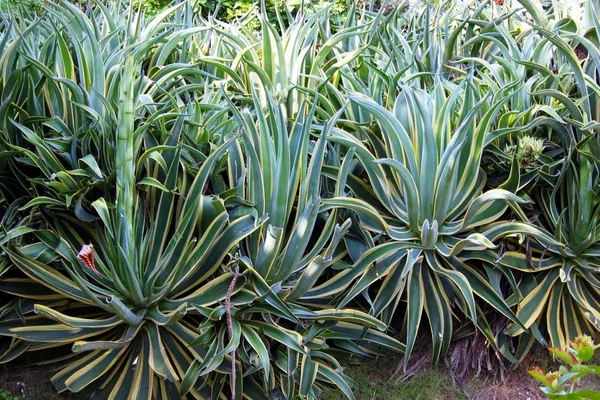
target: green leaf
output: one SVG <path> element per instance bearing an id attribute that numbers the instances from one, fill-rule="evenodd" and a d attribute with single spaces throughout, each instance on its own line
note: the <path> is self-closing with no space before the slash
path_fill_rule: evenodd
<path id="1" fill-rule="evenodd" d="M 137 184 L 139 186 L 147 186 L 156 188 L 165 192 L 168 192 L 169 190 L 168 188 L 164 186 L 164 185 L 154 178 L 148 177 L 144 177 L 144 178 L 140 180 Z"/>
<path id="2" fill-rule="evenodd" d="M 564 362 L 571 366 L 576 365 L 577 361 L 576 357 L 567 350 L 557 348 L 553 348 L 551 347 L 547 349 L 555 356 L 560 359 Z"/>
<path id="3" fill-rule="evenodd" d="M 270 359 L 268 349 L 263 340 L 257 332 L 253 329 L 242 324 L 241 328 L 243 336 L 257 353 L 261 361 L 262 367 L 265 373 L 265 379 L 268 383 L 270 379 Z"/>
<path id="4" fill-rule="evenodd" d="M 407 290 L 407 308 L 408 312 L 407 321 L 407 334 L 406 351 L 404 359 L 404 370 L 407 369 L 409 361 L 419 328 L 420 322 L 425 301 L 425 294 L 423 290 L 423 279 L 421 273 L 421 264 L 416 264 L 412 269 L 407 278 L 408 279 Z"/>
<path id="5" fill-rule="evenodd" d="M 100 169 L 93 155 L 89 154 L 79 160 L 79 162 L 82 162 L 86 164 L 95 173 L 97 177 L 102 179 L 103 177 L 102 171 Z"/>
<path id="6" fill-rule="evenodd" d="M 51 198 L 43 196 L 39 196 L 34 199 L 30 200 L 27 204 L 20 208 L 18 209 L 21 211 L 25 210 L 29 208 L 41 205 L 53 205 L 57 206 L 64 207 L 66 206 L 64 202 Z"/>
<path id="7" fill-rule="evenodd" d="M 284 328 L 280 326 L 276 326 L 257 321 L 246 321 L 245 325 L 260 331 L 265 335 L 301 354 L 307 354 L 307 353 L 302 343 L 302 337 L 299 333 Z"/>
<path id="8" fill-rule="evenodd" d="M 302 358 L 301 364 L 300 385 L 300 395 L 307 396 L 313 387 L 314 382 L 317 376 L 320 364 L 311 359 L 310 354 L 305 354 Z"/>

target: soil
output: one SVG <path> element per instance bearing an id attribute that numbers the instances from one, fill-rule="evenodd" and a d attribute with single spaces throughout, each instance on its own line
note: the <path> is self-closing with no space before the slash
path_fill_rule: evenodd
<path id="1" fill-rule="evenodd" d="M 468 398 L 475 400 L 511 400 L 515 399 L 532 400 L 541 400 L 547 398 L 539 389 L 540 384 L 532 378 L 529 375 L 522 367 L 514 371 L 508 375 L 504 382 L 498 380 L 490 377 L 484 377 L 474 378 L 469 385 L 474 389 Z"/>
<path id="2" fill-rule="evenodd" d="M 21 400 L 49 400 L 68 399 L 70 396 L 62 396 L 58 394 L 50 382 L 50 378 L 54 373 L 47 367 L 30 367 L 7 364 L 9 365 L 0 365 L 0 389 L 10 392 L 13 397 L 9 397 L 10 399 L 17 397 Z"/>

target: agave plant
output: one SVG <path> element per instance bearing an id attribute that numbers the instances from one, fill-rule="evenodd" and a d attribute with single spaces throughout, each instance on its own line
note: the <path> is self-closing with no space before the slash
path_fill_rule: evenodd
<path id="1" fill-rule="evenodd" d="M 213 152 L 202 165 L 192 183 L 187 184 L 186 173 L 180 169 L 181 148 L 165 151 L 168 169 L 148 178 L 158 183 L 158 174 L 164 175 L 160 188 L 142 192 L 136 187 L 134 158 L 136 153 L 133 140 L 135 107 L 135 97 L 132 61 L 127 63 L 121 80 L 123 87 L 116 146 L 116 193 L 114 206 L 101 198 L 92 203 L 104 226 L 76 226 L 54 221 L 49 223 L 51 230 L 37 232 L 41 251 L 54 250 L 55 260 L 61 267 L 53 268 L 43 261 L 30 256 L 12 242 L 5 249 L 12 261 L 28 278 L 7 278 L 5 291 L 39 300 L 34 290 L 30 296 L 19 285 L 50 288 L 49 298 L 70 300 L 59 307 L 33 303 L 27 313 L 36 312 L 24 321 L 17 319 L 3 323 L 2 333 L 29 342 L 42 342 L 57 345 L 72 344 L 75 358 L 52 378 L 60 392 L 67 389 L 76 392 L 95 385 L 101 398 L 146 398 L 169 392 L 169 382 L 180 382 L 192 359 L 204 359 L 207 348 L 191 345 L 196 336 L 192 330 L 194 318 L 183 318 L 192 304 L 198 307 L 210 305 L 240 291 L 242 280 L 228 293 L 233 274 L 222 270 L 224 260 L 233 246 L 263 221 L 250 216 L 230 218 L 222 202 L 202 193 L 216 163 L 234 143 L 229 141 Z M 191 394 L 202 397 L 196 390 L 192 389 Z"/>
<path id="2" fill-rule="evenodd" d="M 532 330 L 541 342 L 549 341 L 553 346 L 564 347 L 568 341 L 583 333 L 593 333 L 598 330 L 597 320 L 598 316 L 596 262 L 598 204 L 596 199 L 598 182 L 598 140 L 593 133 L 598 121 L 598 89 L 594 79 L 598 71 L 597 30 L 585 30 L 586 36 L 577 28 L 586 22 L 563 19 L 556 23 L 555 30 L 559 35 L 541 27 L 536 27 L 542 38 L 540 46 L 555 53 L 559 70 L 568 69 L 574 72 L 567 78 L 555 77 L 551 88 L 534 93 L 553 109 L 547 125 L 553 127 L 549 135 L 561 148 L 557 155 L 552 187 L 537 186 L 531 191 L 539 212 L 539 229 L 516 225 L 510 229 L 531 239 L 520 243 L 499 260 L 501 264 L 521 271 L 519 309 L 518 314 L 524 325 Z M 583 43 L 589 57 L 578 57 L 576 43 Z M 593 15 L 597 12 L 591 2 L 582 10 Z M 508 329 L 508 333 L 515 335 L 524 331 L 519 327 L 513 326 Z M 493 228 L 488 237 L 496 235 Z"/>
<path id="3" fill-rule="evenodd" d="M 598 183 L 598 164 L 584 155 L 577 157 L 576 168 L 570 167 L 564 169 L 562 178 L 554 190 L 542 189 L 536 199 L 544 212 L 541 219 L 542 227 L 537 231 L 528 235 L 536 241 L 524 242 L 521 251 L 507 251 L 499 261 L 501 265 L 527 272 L 522 278 L 520 290 L 523 295 L 517 315 L 526 327 L 535 326 L 544 327 L 552 345 L 557 347 L 564 345 L 571 339 L 585 333 L 593 333 L 598 329 L 599 305 L 597 300 L 600 288 L 597 275 L 598 231 L 598 214 L 600 210 L 597 199 Z M 506 331 L 513 335 L 522 332 L 521 327 L 512 326 Z M 544 336 L 540 340 L 545 341 Z"/>
<path id="4" fill-rule="evenodd" d="M 556 124 L 561 124 L 568 140 L 562 140 L 564 159 L 553 188 L 541 187 L 532 193 L 539 208 L 540 228 L 533 230 L 529 227 L 515 226 L 512 230 L 526 235 L 533 240 L 523 242 L 513 251 L 507 252 L 499 263 L 524 272 L 519 289 L 523 296 L 520 301 L 518 315 L 526 327 L 530 327 L 541 342 L 549 341 L 554 347 L 564 347 L 568 341 L 583 333 L 593 333 L 598 330 L 598 304 L 596 299 L 598 295 L 597 258 L 598 180 L 598 140 L 591 132 L 597 124 L 597 92 L 595 84 L 580 65 L 573 48 L 564 40 L 551 35 L 548 31 L 541 29 L 543 36 L 556 47 L 566 63 L 574 68 L 574 79 L 584 85 L 579 91 L 583 101 L 571 99 L 554 90 L 544 92 L 548 97 L 557 99 L 562 107 L 557 107 Z M 593 56 L 589 62 L 596 68 L 586 68 L 592 75 L 596 75 L 598 48 L 586 39 L 582 39 Z M 515 335 L 522 332 L 522 328 L 513 326 L 508 329 L 508 333 Z"/>
<path id="5" fill-rule="evenodd" d="M 402 352 L 405 346 L 381 332 L 386 326 L 372 316 L 354 309 L 335 309 L 327 306 L 327 297 L 306 300 L 303 295 L 319 281 L 329 276 L 334 262 L 347 254 L 341 243 L 351 221 L 336 226 L 337 213 L 333 212 L 324 219 L 320 215 L 321 166 L 327 143 L 325 139 L 335 122 L 329 123 L 316 143 L 310 139 L 316 105 L 304 105 L 294 121 L 285 122 L 285 105 L 277 104 L 270 96 L 263 116 L 259 95 L 253 92 L 253 109 L 238 110 L 232 102 L 229 107 L 242 130 L 242 146 L 231 150 L 228 159 L 230 188 L 224 202 L 251 212 L 270 215 L 268 221 L 245 238 L 239 247 L 243 255 L 236 264 L 240 274 L 246 274 L 249 285 L 245 287 L 257 296 L 252 303 L 232 306 L 231 336 L 235 339 L 244 373 L 271 396 L 289 398 L 297 394 L 317 399 L 322 383 L 337 385 L 347 397 L 353 398 L 349 382 L 343 371 L 340 361 L 355 361 L 377 355 L 380 349 Z M 211 321 L 202 326 L 206 344 L 214 342 L 219 332 L 219 322 Z M 193 377 L 197 377 L 202 369 L 198 362 Z M 273 339 L 283 345 L 273 346 L 266 338 Z M 260 395 L 253 388 L 253 399 Z"/>
<path id="6" fill-rule="evenodd" d="M 90 393 L 96 398 L 318 398 L 324 385 L 336 385 L 349 398 L 353 394 L 342 364 L 377 356 L 381 350 L 404 352 L 406 368 L 423 318 L 427 318 L 432 335 L 434 364 L 447 352 L 451 339 L 479 329 L 493 350 L 517 362 L 535 338 L 561 346 L 573 336 L 598 329 L 598 176 L 599 65 L 597 9 L 589 0 L 578 17 L 555 1 L 548 14 L 537 0 L 477 3 L 477 9 L 442 2 L 419 13 L 381 10 L 378 14 L 351 6 L 341 27 L 331 21 L 332 8 L 300 8 L 295 16 L 262 16 L 254 33 L 247 19 L 229 23 L 195 15 L 193 1 L 180 2 L 148 21 L 123 2 L 89 2 L 86 11 L 66 1 L 35 11 L 22 11 L 0 21 L 0 292 L 0 363 L 28 354 L 28 361 L 58 365 L 53 381 L 59 390 Z M 522 345 L 512 354 L 501 331 L 507 323 Z M 397 317 L 406 346 L 386 333 Z"/>
<path id="7" fill-rule="evenodd" d="M 35 120 L 21 114 L 19 121 L 3 120 L 11 162 L 28 166 L 27 190 L 45 193 L 18 207 L 43 216 L 43 225 L 32 231 L 22 225 L 11 230 L 1 244 L 14 268 L 0 283 L 3 291 L 18 298 L 18 309 L 10 304 L 3 310 L 0 334 L 10 339 L 2 343 L 6 362 L 27 351 L 32 361 L 65 363 L 52 380 L 59 391 L 89 392 L 98 398 L 194 397 L 198 398 L 288 396 L 299 394 L 316 399 L 321 383 L 338 385 L 349 398 L 353 394 L 339 362 L 377 355 L 380 348 L 402 352 L 405 346 L 381 332 L 386 326 L 375 318 L 357 310 L 335 310 L 318 301 L 301 299 L 333 262 L 346 254 L 339 245 L 350 222 L 337 226 L 336 212 L 320 223 L 320 168 L 327 140 L 312 141 L 310 135 L 315 108 L 298 107 L 296 120 L 288 135 L 284 109 L 269 94 L 269 81 L 258 87 L 269 108 L 269 117 L 255 123 L 233 105 L 222 108 L 223 92 L 209 89 L 220 77 L 209 72 L 202 79 L 190 68 L 173 68 L 167 63 L 185 53 L 186 31 L 157 34 L 162 15 L 137 37 L 152 36 L 152 40 L 125 53 L 108 38 L 90 73 L 107 81 L 107 88 L 93 87 L 97 80 L 81 81 L 95 95 L 75 99 L 59 87 L 46 84 L 55 80 L 67 86 L 79 79 L 58 68 L 52 72 L 42 64 L 69 64 L 70 52 L 61 53 L 57 60 L 51 53 L 20 59 L 7 54 L 3 61 L 35 70 L 34 78 L 46 94 L 34 108 L 50 106 L 45 99 L 58 99 L 52 116 Z M 136 40 L 106 22 L 107 36 L 130 43 Z M 227 112 L 232 112 L 244 130 L 239 143 L 233 134 Z M 68 5 L 63 12 L 84 25 L 94 23 Z M 264 103 L 254 91 L 252 108 L 258 117 Z M 26 247 L 17 239 L 22 229 L 34 238 Z M 5 82 L 28 89 L 28 84 L 17 75 Z M 42 38 L 49 48 L 61 33 Z M 238 68 L 253 68 L 251 61 L 243 58 Z M 193 98 L 201 86 L 205 90 L 200 101 Z M 35 44 L 35 34 L 23 36 Z M 275 162 L 279 174 L 270 173 Z M 280 242 L 272 249 L 273 236 Z M 85 128 L 82 141 L 75 140 Z M 326 229 L 316 233 L 322 222 Z"/>
<path id="8" fill-rule="evenodd" d="M 344 182 L 353 196 L 341 196 L 324 200 L 324 209 L 343 207 L 356 211 L 363 229 L 385 237 L 378 242 L 365 243 L 367 249 L 354 264 L 332 280 L 307 292 L 308 297 L 324 293 L 338 293 L 336 304 L 341 307 L 360 294 L 367 303 L 371 314 L 390 321 L 403 297 L 407 301 L 404 322 L 407 338 L 406 364 L 415 341 L 423 310 L 427 313 L 432 333 L 434 363 L 447 352 L 453 330 L 453 313 L 445 304 L 454 304 L 483 332 L 491 343 L 495 342 L 485 319 L 478 311 L 475 294 L 516 324 L 520 323 L 506 302 L 505 295 L 498 286 L 493 287 L 487 274 L 493 273 L 490 268 L 480 268 L 461 256 L 464 250 L 483 250 L 496 247 L 476 229 L 494 221 L 504 214 L 509 205 L 519 218 L 525 218 L 518 205 L 524 201 L 512 193 L 518 188 L 518 173 L 513 173 L 499 189 L 485 190 L 485 175 L 479 166 L 484 142 L 492 119 L 507 97 L 500 97 L 484 112 L 485 97 L 476 102 L 475 91 L 466 83 L 448 97 L 441 82 L 430 95 L 421 90 L 405 86 L 395 102 L 393 113 L 361 95 L 351 95 L 350 99 L 372 114 L 380 127 L 372 126 L 369 131 L 356 132 L 354 136 L 340 130 L 334 130 L 329 140 L 342 146 L 347 152 L 342 168 L 350 168 L 352 158 L 356 157 L 369 182 L 367 187 L 360 176 L 350 174 Z M 379 282 L 373 299 L 365 290 Z M 342 284 L 353 283 L 350 290 L 341 290 Z M 514 279 L 508 271 L 505 278 L 514 284 Z M 326 175 L 333 174 L 336 168 L 324 170 Z"/>
<path id="9" fill-rule="evenodd" d="M 125 43 L 124 30 L 117 25 L 127 26 L 130 20 L 125 17 L 115 21 L 117 15 L 127 15 L 127 8 L 118 2 L 111 4 L 110 9 L 101 4 L 96 7 L 96 13 L 88 18 L 79 8 L 68 2 L 48 5 L 52 13 L 47 13 L 36 24 L 26 19 L 9 25 L 3 35 L 1 63 L 5 72 L 2 77 L 3 106 L 0 115 L 2 130 L 0 140 L 6 165 L 17 184 L 36 198 L 36 204 L 45 204 L 49 207 L 73 207 L 78 218 L 87 221 L 94 220 L 90 203 L 107 191 L 114 180 L 114 152 L 113 127 L 118 123 L 114 105 L 119 101 L 119 85 L 114 78 L 118 78 L 118 60 L 126 55 L 121 47 Z M 143 32 L 148 40 L 145 45 L 151 46 L 160 36 L 163 14 L 154 25 Z M 147 56 L 147 48 L 141 47 L 133 51 L 140 60 Z"/>

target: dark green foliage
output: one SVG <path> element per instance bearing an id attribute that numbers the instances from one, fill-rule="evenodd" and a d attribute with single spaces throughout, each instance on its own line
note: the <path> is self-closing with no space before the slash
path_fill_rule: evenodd
<path id="1" fill-rule="evenodd" d="M 13 396 L 10 392 L 6 390 L 0 389 L 0 399 L 5 400 L 19 400 L 19 397 L 17 396 Z"/>
<path id="2" fill-rule="evenodd" d="M 19 7 L 0 24 L 0 363 L 9 362 L 25 354 L 32 363 L 60 362 L 52 380 L 57 389 L 105 398 L 316 398 L 331 384 L 352 399 L 352 387 L 343 364 L 362 362 L 385 351 L 403 352 L 405 369 L 419 335 L 429 330 L 434 365 L 446 356 L 454 338 L 482 334 L 490 355 L 516 365 L 536 340 L 562 347 L 580 333 L 597 334 L 600 320 L 600 140 L 598 14 L 593 1 L 584 3 L 576 20 L 567 5 L 545 18 L 537 1 L 521 1 L 536 23 L 512 5 L 480 2 L 474 10 L 447 2 L 415 9 L 384 7 L 378 12 L 366 4 L 260 4 L 260 16 L 252 19 L 248 3 L 223 3 L 215 20 L 216 4 L 190 2 L 132 4 L 120 1 L 80 3 L 61 1 L 35 9 Z"/>

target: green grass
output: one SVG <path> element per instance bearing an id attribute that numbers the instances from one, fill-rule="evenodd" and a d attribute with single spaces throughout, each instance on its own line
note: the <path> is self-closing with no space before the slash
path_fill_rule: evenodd
<path id="1" fill-rule="evenodd" d="M 362 365 L 352 365 L 345 368 L 345 373 L 353 379 L 353 389 L 357 400 L 410 400 L 415 399 L 426 400 L 460 400 L 469 398 L 475 400 L 507 400 L 520 399 L 541 400 L 546 398 L 539 388 L 539 384 L 528 375 L 527 370 L 536 364 L 546 371 L 558 369 L 561 364 L 551 358 L 546 348 L 540 345 L 534 345 L 531 351 L 522 365 L 511 372 L 506 372 L 504 382 L 500 378 L 500 374 L 493 375 L 483 371 L 479 376 L 475 376 L 475 371 L 468 372 L 463 381 L 468 398 L 453 378 L 448 368 L 442 365 L 436 368 L 430 367 L 428 359 L 415 375 L 404 381 L 402 370 L 395 374 L 402 362 L 402 357 L 384 357 Z M 321 400 L 344 400 L 343 395 L 332 387 L 324 391 Z M 427 346 L 422 346 L 417 350 L 418 355 L 412 358 L 409 370 L 420 356 L 427 355 Z M 586 387 L 595 388 L 600 386 L 600 379 L 593 377 L 585 382 Z"/>
<path id="2" fill-rule="evenodd" d="M 438 368 L 432 369 L 428 367 L 403 383 L 401 373 L 391 380 L 390 379 L 402 359 L 390 359 L 377 360 L 361 365 L 348 367 L 345 372 L 354 380 L 353 388 L 357 400 L 419 400 L 448 399 L 457 400 L 466 399 L 460 388 L 453 380 L 448 370 L 444 368 Z M 340 392 L 333 389 L 328 389 L 323 393 L 322 400 L 340 400 L 344 398 Z"/>

